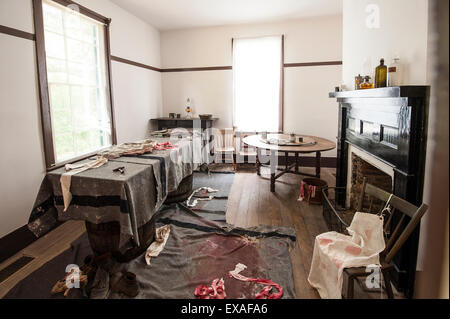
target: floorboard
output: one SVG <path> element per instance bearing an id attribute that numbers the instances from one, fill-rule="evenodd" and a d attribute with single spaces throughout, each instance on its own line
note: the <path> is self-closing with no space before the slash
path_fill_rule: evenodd
<path id="1" fill-rule="evenodd" d="M 0 270 L 5 268 L 24 256 L 35 258 L 0 284 L 0 298 L 6 295 L 16 284 L 43 265 L 69 248 L 71 243 L 80 237 L 85 231 L 84 222 L 78 221 L 68 221 L 30 245 L 20 252 L 4 262 L 0 266 Z"/>
<path id="2" fill-rule="evenodd" d="M 328 230 L 323 220 L 321 206 L 311 205 L 305 202 L 298 202 L 302 177 L 294 174 L 285 174 L 276 181 L 276 193 L 270 193 L 270 180 L 269 170 L 262 168 L 262 177 L 257 176 L 255 172 L 238 172 L 230 195 L 226 221 L 239 227 L 248 227 L 262 225 L 294 227 L 297 235 L 297 242 L 291 252 L 297 298 L 319 298 L 318 294 L 307 282 L 312 256 L 315 236 Z M 334 169 L 322 169 L 322 178 L 331 186 L 335 185 Z M 305 173 L 316 173 L 314 168 L 304 168 Z"/>

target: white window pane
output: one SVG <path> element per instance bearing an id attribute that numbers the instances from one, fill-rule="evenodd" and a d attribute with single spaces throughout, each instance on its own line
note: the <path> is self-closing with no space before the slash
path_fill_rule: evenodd
<path id="1" fill-rule="evenodd" d="M 43 9 L 45 25 L 45 29 L 57 33 L 62 34 L 64 33 L 63 28 L 62 12 L 58 9 L 44 3 L 43 4 Z"/>
<path id="2" fill-rule="evenodd" d="M 75 129 L 80 130 L 86 129 L 90 127 L 96 128 L 95 121 L 96 119 L 88 114 L 89 100 L 88 88 L 80 86 L 76 87 L 72 87 L 71 100 L 71 105 L 73 112 L 74 121 Z"/>
<path id="3" fill-rule="evenodd" d="M 53 128 L 55 135 L 67 134 L 71 134 L 72 132 L 72 125 L 71 110 L 67 108 L 68 109 L 53 109 L 52 112 L 52 119 L 54 119 L 53 124 Z"/>
<path id="4" fill-rule="evenodd" d="M 88 21 L 78 16 L 71 13 L 67 13 L 66 16 L 65 30 L 68 37 L 86 42 L 91 44 L 95 44 L 97 36 L 97 27 Z"/>
<path id="5" fill-rule="evenodd" d="M 61 162 L 67 160 L 76 156 L 76 154 L 74 144 L 74 139 L 72 133 L 69 133 L 65 134 L 54 134 L 54 139 L 56 156 L 57 162 Z"/>
<path id="6" fill-rule="evenodd" d="M 51 103 L 51 107 L 52 127 L 55 136 L 59 136 L 63 135 L 72 134 L 72 114 L 70 106 L 70 92 L 68 86 L 60 85 L 55 85 L 53 84 L 49 86 L 49 91 Z M 61 149 L 62 145 L 59 145 L 60 150 Z"/>
<path id="7" fill-rule="evenodd" d="M 76 62 L 91 66 L 95 65 L 96 61 L 95 47 L 91 45 L 81 41 L 77 40 L 67 39 L 68 60 L 72 62 Z"/>
<path id="8" fill-rule="evenodd" d="M 87 130 L 89 131 L 84 131 L 76 133 L 75 137 L 77 148 L 77 152 L 82 153 L 88 153 L 98 149 L 101 148 L 104 143 L 102 136 L 100 131 L 96 130 Z"/>
<path id="9" fill-rule="evenodd" d="M 70 109 L 70 87 L 66 85 L 52 84 L 50 85 L 49 86 L 49 91 L 51 103 L 51 108 L 54 109 Z"/>
<path id="10" fill-rule="evenodd" d="M 97 81 L 96 70 L 91 66 L 83 64 L 68 62 L 69 72 L 69 83 L 79 85 L 96 85 Z"/>
<path id="11" fill-rule="evenodd" d="M 63 60 L 56 59 L 48 57 L 47 61 L 48 83 L 66 83 L 67 81 L 67 77 L 66 62 Z"/>
<path id="12" fill-rule="evenodd" d="M 65 46 L 64 37 L 60 35 L 56 34 L 52 32 L 45 32 L 45 39 L 46 53 L 47 57 L 59 58 L 60 59 L 65 59 Z"/>

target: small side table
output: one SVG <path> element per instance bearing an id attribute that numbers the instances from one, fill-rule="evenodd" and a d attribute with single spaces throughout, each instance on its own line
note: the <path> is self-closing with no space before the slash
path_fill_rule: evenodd
<path id="1" fill-rule="evenodd" d="M 157 123 L 158 130 L 168 129 L 181 128 L 200 128 L 203 130 L 213 127 L 214 123 L 220 119 L 216 118 L 205 120 L 198 118 L 193 118 L 189 119 L 185 118 L 176 118 L 163 117 L 150 120 Z"/>

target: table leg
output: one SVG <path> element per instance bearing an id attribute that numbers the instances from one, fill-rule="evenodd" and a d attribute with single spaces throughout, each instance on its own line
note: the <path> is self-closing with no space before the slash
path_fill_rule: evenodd
<path id="1" fill-rule="evenodd" d="M 260 149 L 258 148 L 256 149 L 257 153 L 256 163 L 257 169 L 257 175 L 260 176 L 261 176 L 261 171 L 260 167 L 261 169 L 260 156 Z"/>
<path id="2" fill-rule="evenodd" d="M 276 153 L 275 151 L 271 151 L 270 161 L 270 165 L 271 181 L 270 190 L 271 192 L 275 192 L 275 184 L 276 180 L 275 177 L 277 170 L 277 164 Z"/>
<path id="3" fill-rule="evenodd" d="M 299 169 L 299 154 L 297 151 L 295 154 L 295 172 L 298 173 Z"/>
<path id="4" fill-rule="evenodd" d="M 289 157 L 289 153 L 287 152 L 284 153 L 285 163 L 285 170 L 288 171 L 289 167 L 289 161 L 288 163 Z"/>
<path id="5" fill-rule="evenodd" d="M 321 152 L 316 152 L 316 177 L 319 178 L 321 177 Z"/>

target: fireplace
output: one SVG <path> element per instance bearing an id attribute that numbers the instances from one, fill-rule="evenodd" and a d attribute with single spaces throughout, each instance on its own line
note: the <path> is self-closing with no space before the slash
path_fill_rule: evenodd
<path id="1" fill-rule="evenodd" d="M 346 187 L 346 191 L 336 195 L 336 201 L 342 206 L 354 205 L 355 197 L 352 192 L 358 192 L 358 186 L 361 181 L 361 175 L 375 173 L 368 179 L 377 180 L 374 184 L 391 192 L 419 207 L 422 203 L 427 134 L 429 99 L 429 86 L 402 86 L 385 88 L 330 93 L 330 97 L 337 98 L 339 105 L 338 148 L 338 155 L 336 177 L 336 187 Z M 394 260 L 395 269 L 392 280 L 398 290 L 404 292 L 407 297 L 413 297 L 414 282 L 416 267 L 419 231 L 418 227 Z M 362 168 L 367 173 L 361 173 Z"/>
<path id="2" fill-rule="evenodd" d="M 367 161 L 362 157 L 358 156 L 355 152 L 351 152 L 351 170 L 348 171 L 351 176 L 347 178 L 350 183 L 350 185 L 346 188 L 349 189 L 349 194 L 347 200 L 347 207 L 353 210 L 357 209 L 364 180 L 365 179 L 371 184 L 391 193 L 393 192 L 393 179 L 391 175 Z M 364 212 L 379 213 L 383 208 L 383 202 L 376 200 L 370 202 L 367 198 L 363 200 L 363 205 L 362 207 Z"/>

